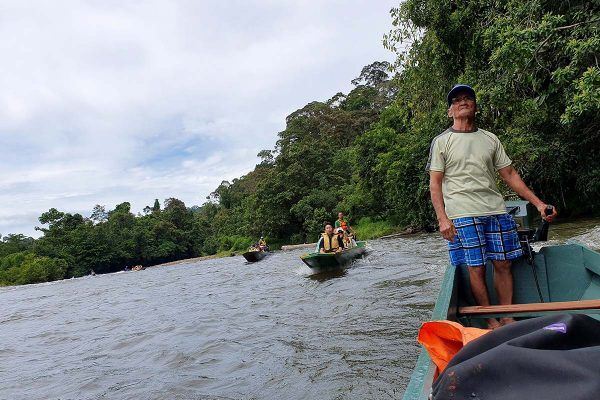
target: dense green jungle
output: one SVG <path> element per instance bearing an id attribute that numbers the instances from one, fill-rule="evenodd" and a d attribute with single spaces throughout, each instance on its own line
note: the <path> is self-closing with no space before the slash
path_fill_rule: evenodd
<path id="1" fill-rule="evenodd" d="M 6 234 L 0 243 L 0 285 L 11 285 L 41 282 L 88 274 L 112 272 L 134 264 L 152 265 L 186 258 L 242 250 L 263 234 L 271 244 L 314 242 L 325 221 L 334 219 L 338 210 L 346 213 L 362 238 L 374 237 L 404 229 L 433 229 L 436 221 L 429 201 L 428 178 L 425 167 L 431 140 L 450 125 L 445 95 L 456 82 L 471 84 L 478 94 L 478 126 L 497 134 L 527 184 L 545 201 L 556 205 L 562 217 L 600 214 L 600 65 L 600 3 L 596 1 L 436 0 L 407 0 L 390 11 L 392 29 L 383 38 L 383 45 L 396 55 L 393 63 L 374 61 L 358 72 L 350 93 L 335 93 L 329 100 L 312 102 L 286 116 L 286 129 L 279 133 L 275 148 L 259 152 L 260 163 L 249 173 L 232 181 L 223 181 L 201 206 L 189 207 L 175 197 L 153 203 L 136 216 L 127 201 L 110 210 L 96 204 L 89 217 L 51 209 L 39 217 L 41 236 L 38 240 L 18 234 Z M 502 186 L 508 198 L 512 194 Z"/>

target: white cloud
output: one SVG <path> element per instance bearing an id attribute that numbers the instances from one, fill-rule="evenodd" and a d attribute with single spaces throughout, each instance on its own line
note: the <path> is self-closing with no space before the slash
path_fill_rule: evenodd
<path id="1" fill-rule="evenodd" d="M 0 51 L 3 61 L 0 66 L 0 233 L 19 232 L 33 234 L 37 216 L 52 207 L 71 212 L 89 212 L 96 202 L 112 208 L 117 202 L 130 201 L 137 212 L 156 198 L 178 197 L 189 205 L 198 204 L 224 179 L 231 179 L 253 169 L 259 149 L 273 147 L 277 132 L 284 128 L 285 116 L 310 101 L 327 99 L 338 91 L 349 91 L 349 82 L 368 62 L 393 58 L 381 45 L 381 36 L 389 29 L 389 10 L 396 1 L 322 1 L 318 2 L 256 1 L 189 1 L 111 2 L 107 1 L 3 2 L 0 8 Z"/>

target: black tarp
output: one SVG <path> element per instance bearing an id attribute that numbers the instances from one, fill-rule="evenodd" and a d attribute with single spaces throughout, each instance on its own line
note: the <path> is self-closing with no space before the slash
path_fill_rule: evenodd
<path id="1" fill-rule="evenodd" d="M 528 319 L 513 323 L 493 331 L 466 345 L 450 362 L 447 367 L 434 383 L 432 390 L 434 400 L 492 400 L 496 399 L 569 400 L 600 400 L 600 321 L 583 314 L 565 314 Z"/>

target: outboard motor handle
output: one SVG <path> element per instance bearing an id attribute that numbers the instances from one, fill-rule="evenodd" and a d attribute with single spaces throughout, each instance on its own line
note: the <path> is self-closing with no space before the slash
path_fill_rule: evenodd
<path id="1" fill-rule="evenodd" d="M 536 269 L 534 263 L 534 252 L 529 242 L 527 242 L 527 253 L 526 255 L 528 264 L 531 266 L 534 279 L 538 294 L 541 302 L 545 302 L 542 293 L 538 278 Z M 540 227 L 536 231 L 534 235 L 533 241 L 547 241 L 549 227 L 549 223 L 547 220 L 543 219 Z M 544 214 L 547 216 L 552 215 L 555 207 L 548 205 L 544 211 Z"/>
<path id="2" fill-rule="evenodd" d="M 547 241 L 548 235 L 549 226 L 549 222 L 543 218 L 541 226 L 536 230 L 533 240 L 534 242 L 541 241 Z M 552 215 L 554 208 L 552 205 L 548 205 L 544 211 L 545 215 L 548 216 Z"/>

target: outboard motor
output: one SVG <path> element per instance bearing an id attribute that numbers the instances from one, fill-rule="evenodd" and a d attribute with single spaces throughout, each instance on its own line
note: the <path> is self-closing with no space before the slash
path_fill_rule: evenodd
<path id="1" fill-rule="evenodd" d="M 517 230 L 520 242 L 527 262 L 531 267 L 539 297 L 541 302 L 544 302 L 540 287 L 536 269 L 534 265 L 535 252 L 530 244 L 541 241 L 547 241 L 549 228 L 549 222 L 543 219 L 539 227 L 535 230 L 531 228 L 532 215 L 537 214 L 537 210 L 533 208 L 531 204 L 525 201 L 510 201 L 506 203 L 507 213 L 521 219 L 521 225 Z M 553 206 L 548 206 L 545 211 L 546 216 L 553 214 Z M 530 209 L 533 212 L 529 213 Z"/>
<path id="2" fill-rule="evenodd" d="M 507 201 L 506 203 L 507 213 L 511 215 L 517 219 L 519 225 L 517 230 L 520 242 L 524 252 L 528 257 L 530 264 L 533 260 L 533 251 L 530 245 L 535 242 L 547 241 L 548 237 L 549 225 L 548 221 L 542 219 L 541 224 L 535 229 L 533 229 L 533 215 L 539 215 L 537 211 L 529 202 L 523 201 Z M 544 213 L 550 216 L 553 212 L 553 206 L 548 206 Z"/>

